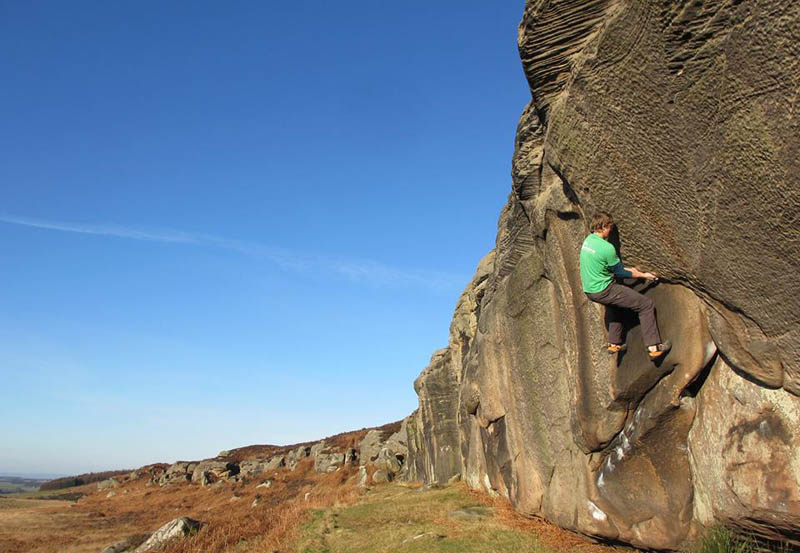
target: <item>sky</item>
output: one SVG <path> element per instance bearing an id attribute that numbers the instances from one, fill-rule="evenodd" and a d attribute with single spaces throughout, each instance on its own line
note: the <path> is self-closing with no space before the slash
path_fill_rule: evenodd
<path id="1" fill-rule="evenodd" d="M 0 419 L 0 473 L 72 474 L 210 457 L 225 449 L 254 444 L 290 444 L 402 419 L 418 406 L 412 383 L 436 349 L 446 346 L 453 308 L 480 260 L 494 245 L 498 215 L 510 190 L 510 163 L 517 120 L 529 96 L 515 45 L 523 1 L 448 0 L 395 3 L 368 1 L 27 2 L 10 0 L 0 4 L 0 241 Z"/>

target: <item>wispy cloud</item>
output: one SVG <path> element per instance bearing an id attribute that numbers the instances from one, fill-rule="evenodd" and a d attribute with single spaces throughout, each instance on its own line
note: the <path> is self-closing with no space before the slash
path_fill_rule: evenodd
<path id="1" fill-rule="evenodd" d="M 393 267 L 374 261 L 305 253 L 272 247 L 256 242 L 229 239 L 201 233 L 191 233 L 169 229 L 142 228 L 112 224 L 89 224 L 55 221 L 0 214 L 0 222 L 10 224 L 62 232 L 85 234 L 142 241 L 146 241 L 229 250 L 254 258 L 266 260 L 284 269 L 296 272 L 332 274 L 349 280 L 379 286 L 406 286 L 423 287 L 439 291 L 459 289 L 468 282 L 468 275 L 459 275 L 440 272 Z"/>

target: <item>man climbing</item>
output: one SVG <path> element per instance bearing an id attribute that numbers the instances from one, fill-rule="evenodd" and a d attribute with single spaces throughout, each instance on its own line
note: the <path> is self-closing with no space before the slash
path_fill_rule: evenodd
<path id="1" fill-rule="evenodd" d="M 580 254 L 580 273 L 583 289 L 590 300 L 606 306 L 608 323 L 608 350 L 612 355 L 624 350 L 622 313 L 620 308 L 632 309 L 637 312 L 642 329 L 643 340 L 647 347 L 650 358 L 656 360 L 663 357 L 671 347 L 670 341 L 662 342 L 657 324 L 653 300 L 627 287 L 614 282 L 614 277 L 642 278 L 657 280 L 657 276 L 648 272 L 641 272 L 636 267 L 625 268 L 622 264 L 613 245 L 607 241 L 614 226 L 613 218 L 607 213 L 599 212 L 591 218 L 591 232 L 583 242 Z"/>

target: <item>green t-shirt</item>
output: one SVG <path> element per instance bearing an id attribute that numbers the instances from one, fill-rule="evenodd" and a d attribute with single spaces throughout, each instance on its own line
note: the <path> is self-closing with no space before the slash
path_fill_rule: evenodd
<path id="1" fill-rule="evenodd" d="M 580 274 L 584 292 L 591 293 L 599 293 L 609 286 L 613 280 L 613 275 L 611 268 L 620 262 L 615 249 L 613 245 L 596 234 L 592 233 L 583 242 L 580 254 Z"/>

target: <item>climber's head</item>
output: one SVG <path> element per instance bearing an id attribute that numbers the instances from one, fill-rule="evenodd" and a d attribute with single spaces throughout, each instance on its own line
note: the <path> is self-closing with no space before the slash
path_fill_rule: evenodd
<path id="1" fill-rule="evenodd" d="M 606 212 L 601 211 L 593 215 L 591 220 L 590 227 L 591 232 L 600 234 L 603 238 L 607 238 L 610 234 L 614 224 L 612 216 Z"/>

